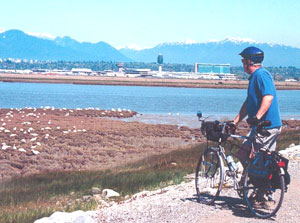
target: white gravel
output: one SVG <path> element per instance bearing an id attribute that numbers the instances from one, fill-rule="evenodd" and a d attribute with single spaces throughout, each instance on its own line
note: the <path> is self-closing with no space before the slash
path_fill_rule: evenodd
<path id="1" fill-rule="evenodd" d="M 138 222 L 142 223 L 157 222 L 172 222 L 176 223 L 189 222 L 203 222 L 207 223 L 212 222 L 225 223 L 264 222 L 295 222 L 300 222 L 300 201 L 299 197 L 300 173 L 300 161 L 291 161 L 289 165 L 289 172 L 291 175 L 291 183 L 284 199 L 283 204 L 276 217 L 271 219 L 263 220 L 255 218 L 251 215 L 241 199 L 233 189 L 223 189 L 215 205 L 211 206 L 201 204 L 196 201 L 195 188 L 194 181 L 182 183 L 180 185 L 172 186 L 155 191 L 146 193 L 142 193 L 121 204 L 116 204 L 110 207 L 99 210 L 97 222 Z"/>

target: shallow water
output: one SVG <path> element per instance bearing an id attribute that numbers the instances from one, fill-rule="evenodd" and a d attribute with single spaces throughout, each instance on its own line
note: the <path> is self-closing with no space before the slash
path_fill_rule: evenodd
<path id="1" fill-rule="evenodd" d="M 182 126 L 186 126 L 192 128 L 200 128 L 200 123 L 196 115 L 188 115 L 172 114 L 168 115 L 162 114 L 139 114 L 135 116 L 130 118 L 122 119 L 122 120 L 130 122 L 135 121 L 142 122 L 148 124 L 166 124 Z M 224 116 L 214 115 L 209 118 L 216 120 L 233 120 L 235 116 Z M 293 119 L 296 120 L 300 120 L 300 115 L 295 115 L 297 116 L 282 116 L 282 119 L 287 120 Z"/>

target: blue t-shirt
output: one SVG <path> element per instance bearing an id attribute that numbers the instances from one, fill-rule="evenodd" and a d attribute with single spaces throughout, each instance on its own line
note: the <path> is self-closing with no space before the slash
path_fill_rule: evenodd
<path id="1" fill-rule="evenodd" d="M 267 128 L 272 128 L 279 127 L 282 125 L 276 91 L 276 89 L 271 75 L 268 71 L 263 68 L 259 68 L 250 76 L 248 88 L 247 103 L 247 108 L 248 116 L 252 117 L 255 116 L 260 107 L 262 100 L 263 96 L 268 95 L 272 95 L 273 99 L 271 104 L 268 110 L 265 114 L 260 120 L 267 120 L 271 121 L 271 126 Z"/>

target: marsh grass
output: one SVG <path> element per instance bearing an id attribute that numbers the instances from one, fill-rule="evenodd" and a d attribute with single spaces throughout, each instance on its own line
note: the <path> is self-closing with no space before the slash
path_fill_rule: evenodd
<path id="1" fill-rule="evenodd" d="M 38 174 L 27 177 L 16 178 L 4 183 L 0 185 L 0 222 L 13 223 L 18 222 L 27 223 L 32 222 L 36 219 L 49 215 L 55 211 L 60 211 L 89 210 L 97 208 L 97 203 L 92 201 L 85 202 L 83 201 L 79 203 L 75 201 L 81 198 L 85 195 L 90 195 L 90 190 L 93 186 L 102 189 L 109 188 L 119 192 L 122 197 L 136 193 L 143 190 L 149 190 L 176 183 L 180 183 L 186 174 L 193 172 L 197 161 L 197 158 L 201 152 L 203 145 L 199 145 L 191 148 L 178 150 L 165 154 L 152 156 L 140 161 L 108 170 L 97 171 L 93 170 L 85 171 L 53 172 Z"/>
<path id="2" fill-rule="evenodd" d="M 95 200 L 91 200 L 85 201 L 81 199 L 84 195 L 90 195 L 90 190 L 93 186 L 102 189 L 109 188 L 118 191 L 122 197 L 136 193 L 143 190 L 149 190 L 172 184 L 177 184 L 183 181 L 186 174 L 193 173 L 200 154 L 206 144 L 200 144 L 187 149 L 179 149 L 165 154 L 152 156 L 137 162 L 108 170 L 96 171 L 84 171 L 52 172 L 25 177 L 12 179 L 11 181 L 0 184 L 0 222 L 11 223 L 31 223 L 35 220 L 50 215 L 56 211 L 92 210 L 97 208 L 98 206 Z M 299 143 L 300 134 L 300 130 L 283 132 L 278 139 L 278 146 L 279 150 L 287 147 L 292 143 Z"/>
<path id="3" fill-rule="evenodd" d="M 294 143 L 296 144 L 300 144 L 300 129 L 297 130 L 289 131 L 282 132 L 279 136 L 277 142 L 277 150 L 281 150 L 287 148 L 292 144 Z"/>

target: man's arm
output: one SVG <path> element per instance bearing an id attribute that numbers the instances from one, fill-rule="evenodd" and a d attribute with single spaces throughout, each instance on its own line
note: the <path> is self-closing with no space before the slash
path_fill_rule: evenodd
<path id="1" fill-rule="evenodd" d="M 268 110 L 271 104 L 273 99 L 273 95 L 267 95 L 263 96 L 261 105 L 257 113 L 256 114 L 257 119 L 261 119 L 265 114 Z"/>
<path id="2" fill-rule="evenodd" d="M 234 120 L 234 124 L 236 124 L 236 125 L 241 121 L 247 116 L 247 99 L 246 99 L 241 108 L 238 115 L 236 116 Z"/>

